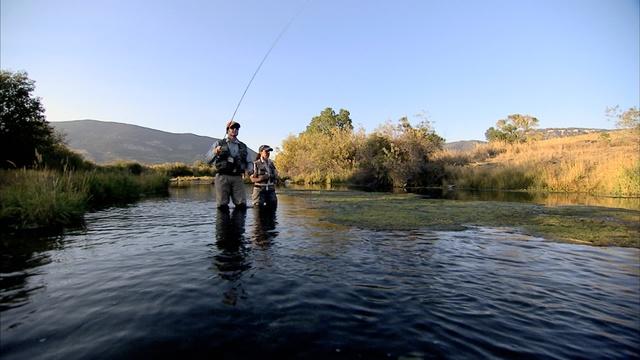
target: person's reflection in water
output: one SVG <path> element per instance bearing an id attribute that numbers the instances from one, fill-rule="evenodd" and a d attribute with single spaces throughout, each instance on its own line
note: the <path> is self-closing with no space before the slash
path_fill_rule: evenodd
<path id="1" fill-rule="evenodd" d="M 276 209 L 271 207 L 254 207 L 254 242 L 259 248 L 264 249 L 270 246 L 273 240 L 279 233 L 275 230 L 277 224 L 276 217 Z"/>
<path id="2" fill-rule="evenodd" d="M 217 210 L 216 225 L 216 243 L 219 253 L 214 256 L 214 262 L 219 272 L 219 276 L 223 279 L 230 281 L 231 286 L 224 294 L 223 302 L 230 305 L 235 305 L 239 299 L 246 296 L 241 282 L 242 274 L 251 267 L 247 259 L 247 249 L 244 242 L 245 225 L 246 215 L 246 207 L 235 207 L 230 215 L 229 208 L 220 208 Z"/>

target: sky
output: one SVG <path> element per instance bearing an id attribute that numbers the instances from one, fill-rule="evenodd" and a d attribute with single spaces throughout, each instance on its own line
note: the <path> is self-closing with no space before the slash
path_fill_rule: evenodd
<path id="1" fill-rule="evenodd" d="M 640 0 L 437 0 L 283 0 L 275 1 L 253 0 L 147 0 L 1 0 L 0 66 L 3 70 L 24 71 L 36 82 L 35 95 L 41 97 L 49 121 L 89 119 L 127 123 L 170 132 L 220 137 L 258 65 L 288 22 L 293 21 L 277 42 L 248 89 L 234 119 L 241 123 L 239 138 L 254 150 L 264 143 L 279 148 L 286 136 L 299 134 L 326 107 L 349 110 L 354 126 L 370 133 L 383 124 L 407 116 L 415 126 L 425 114 L 438 134 L 448 141 L 483 140 L 485 131 L 510 114 L 519 113 L 538 117 L 540 128 L 565 127 L 615 128 L 615 123 L 606 117 L 605 108 L 618 105 L 623 109 L 640 106 Z"/>

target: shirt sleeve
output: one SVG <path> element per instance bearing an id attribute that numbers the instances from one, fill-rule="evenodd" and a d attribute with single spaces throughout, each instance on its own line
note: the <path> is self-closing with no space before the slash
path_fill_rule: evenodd
<path id="1" fill-rule="evenodd" d="M 249 152 L 247 150 L 247 155 L 246 162 L 247 164 L 246 168 L 248 171 L 249 175 L 253 174 L 254 170 L 254 165 L 253 161 Z"/>
<path id="2" fill-rule="evenodd" d="M 218 141 L 214 142 L 206 154 L 205 157 L 206 162 L 210 165 L 216 160 L 217 156 L 214 151 L 216 147 L 220 145 L 220 140 L 216 140 Z"/>

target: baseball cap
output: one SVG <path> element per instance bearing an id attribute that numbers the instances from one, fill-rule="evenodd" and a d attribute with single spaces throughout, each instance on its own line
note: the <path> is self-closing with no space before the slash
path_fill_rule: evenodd
<path id="1" fill-rule="evenodd" d="M 240 123 L 236 122 L 232 120 L 231 119 L 228 123 L 227 121 L 226 127 L 227 131 L 229 128 L 235 128 L 239 129 L 240 127 Z"/>
<path id="2" fill-rule="evenodd" d="M 259 152 L 262 152 L 264 150 L 269 151 L 273 151 L 273 149 L 268 145 L 261 145 L 259 148 Z"/>

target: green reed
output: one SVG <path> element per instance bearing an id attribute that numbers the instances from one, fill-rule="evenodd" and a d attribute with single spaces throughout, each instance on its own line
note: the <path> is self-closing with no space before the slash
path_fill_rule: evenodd
<path id="1" fill-rule="evenodd" d="M 142 173 L 137 175 L 122 169 L 98 169 L 90 171 L 70 171 L 40 170 L 0 170 L 0 230 L 39 229 L 79 225 L 82 221 L 84 213 L 94 208 L 131 202 L 147 196 L 166 195 L 168 191 L 169 180 L 166 175 L 152 171 Z"/>

